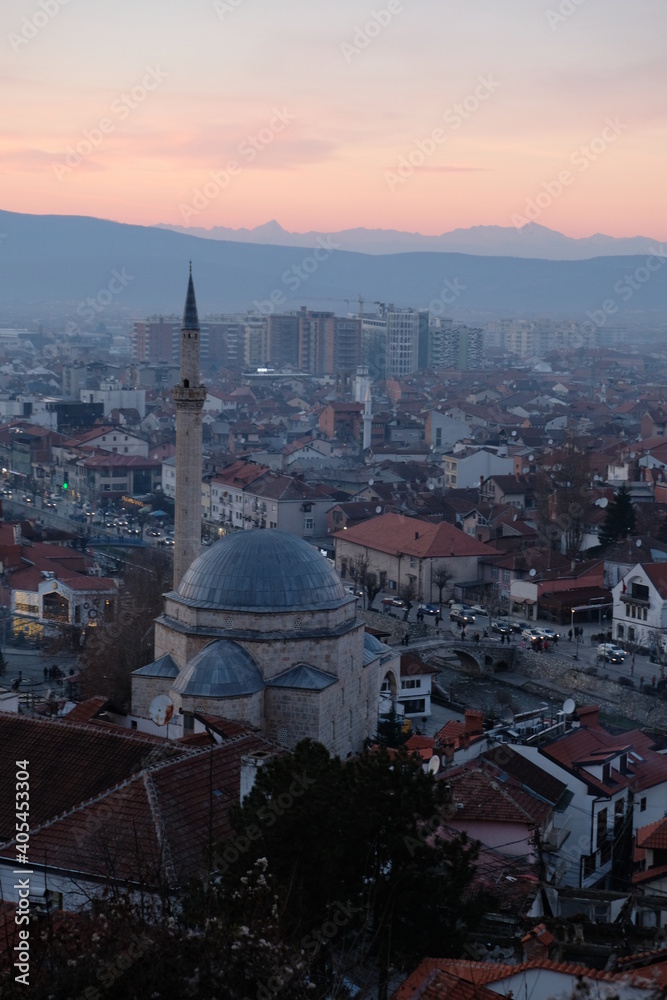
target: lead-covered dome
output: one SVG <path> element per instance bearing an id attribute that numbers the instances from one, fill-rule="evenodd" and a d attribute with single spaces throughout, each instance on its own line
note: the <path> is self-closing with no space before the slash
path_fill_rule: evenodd
<path id="1" fill-rule="evenodd" d="M 334 607 L 350 600 L 337 573 L 328 560 L 306 541 L 283 531 L 255 529 L 239 531 L 224 537 L 193 562 L 183 577 L 177 591 L 179 597 L 190 605 L 206 609 L 257 611 L 317 610 Z"/>
<path id="2" fill-rule="evenodd" d="M 261 690 L 264 686 L 262 675 L 254 659 L 242 646 L 231 640 L 221 639 L 209 644 L 190 660 L 173 684 L 173 691 L 185 696 L 218 698 L 247 696 Z"/>

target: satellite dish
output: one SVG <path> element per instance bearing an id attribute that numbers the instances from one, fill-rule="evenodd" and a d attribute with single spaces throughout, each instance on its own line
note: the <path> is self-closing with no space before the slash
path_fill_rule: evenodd
<path id="1" fill-rule="evenodd" d="M 372 478 L 370 478 L 368 484 L 369 486 L 373 486 L 374 484 L 374 479 Z"/>
<path id="2" fill-rule="evenodd" d="M 440 767 L 440 760 L 439 756 L 434 754 L 429 762 L 428 769 L 430 773 L 435 774 L 439 771 Z"/>
<path id="3" fill-rule="evenodd" d="M 512 436 L 515 437 L 516 437 L 517 433 L 516 430 L 513 430 L 511 433 Z"/>
<path id="4" fill-rule="evenodd" d="M 517 521 L 518 517 L 518 514 L 515 513 L 513 517 L 513 521 Z"/>
<path id="5" fill-rule="evenodd" d="M 166 695 L 158 695 L 152 700 L 149 710 L 149 715 L 152 721 L 158 726 L 162 726 L 168 724 L 173 715 L 174 709 L 173 701 Z"/>
<path id="6" fill-rule="evenodd" d="M 375 509 L 376 514 L 380 514 L 382 512 L 382 508 L 379 504 Z"/>
<path id="7" fill-rule="evenodd" d="M 524 474 L 528 474 L 530 471 L 529 467 L 523 467 L 522 469 L 522 473 Z"/>
<path id="8" fill-rule="evenodd" d="M 551 445 L 554 443 L 552 438 L 549 438 L 548 440 L 548 444 Z"/>
<path id="9" fill-rule="evenodd" d="M 642 546 L 642 541 L 641 539 L 637 539 L 636 542 L 636 547 L 639 548 Z"/>
<path id="10" fill-rule="evenodd" d="M 634 451 L 630 453 L 630 458 L 633 459 L 636 457 L 636 453 Z"/>
<path id="11" fill-rule="evenodd" d="M 532 462 L 534 460 L 534 456 L 535 455 L 531 454 L 528 456 L 528 460 Z"/>
<path id="12" fill-rule="evenodd" d="M 596 505 L 603 509 L 607 507 L 608 505 L 608 500 L 606 497 L 602 497 L 595 501 L 595 505 Z"/>
<path id="13" fill-rule="evenodd" d="M 572 715 L 575 710 L 576 706 L 574 699 L 568 697 L 562 705 L 563 711 L 566 715 Z"/>
<path id="14" fill-rule="evenodd" d="M 529 575 L 531 578 L 535 576 L 537 571 L 536 572 L 535 568 L 531 568 L 529 572 Z"/>

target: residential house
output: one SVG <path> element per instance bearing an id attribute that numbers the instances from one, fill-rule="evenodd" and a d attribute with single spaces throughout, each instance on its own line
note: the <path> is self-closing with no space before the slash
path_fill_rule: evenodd
<path id="1" fill-rule="evenodd" d="M 474 540 L 447 522 L 434 523 L 403 515 L 387 513 L 337 533 L 334 537 L 336 549 L 336 566 L 343 579 L 347 578 L 351 567 L 360 556 L 369 561 L 369 569 L 377 574 L 382 588 L 400 593 L 408 585 L 417 598 L 430 602 L 438 602 L 440 593 L 436 582 L 438 570 L 446 571 L 451 578 L 444 590 L 443 599 L 449 595 L 453 583 L 476 582 L 479 577 L 479 562 L 481 558 L 496 553 L 493 549 Z"/>

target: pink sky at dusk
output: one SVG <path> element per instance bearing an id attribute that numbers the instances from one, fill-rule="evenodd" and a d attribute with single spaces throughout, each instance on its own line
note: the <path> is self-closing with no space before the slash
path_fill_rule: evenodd
<path id="1" fill-rule="evenodd" d="M 667 134 L 665 118 L 667 7 L 662 0 L 446 0 L 338 0 L 334 5 L 322 0 L 207 0 L 196 5 L 154 0 L 97 5 L 78 0 L 19 0 L 1 10 L 3 120 L 0 129 L 1 208 L 20 212 L 91 215 L 132 223 L 248 227 L 276 218 L 286 229 L 331 231 L 358 226 L 437 233 L 474 225 L 511 226 L 531 212 L 541 224 L 575 237 L 599 232 L 667 238 L 667 204 L 664 193 Z"/>

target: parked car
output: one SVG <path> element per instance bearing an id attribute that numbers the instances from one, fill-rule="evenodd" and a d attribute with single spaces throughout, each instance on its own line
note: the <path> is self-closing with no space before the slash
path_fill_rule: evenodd
<path id="1" fill-rule="evenodd" d="M 470 610 L 475 613 L 482 615 L 488 615 L 489 613 L 486 607 L 480 604 L 475 604 L 470 606 Z"/>
<path id="2" fill-rule="evenodd" d="M 420 603 L 417 610 L 425 614 L 435 616 L 439 614 L 439 606 L 434 604 L 428 603 Z"/>
<path id="3" fill-rule="evenodd" d="M 606 662 L 617 663 L 623 663 L 625 656 L 625 651 L 621 648 L 610 643 L 599 644 L 597 648 L 597 656 L 604 659 Z"/>

